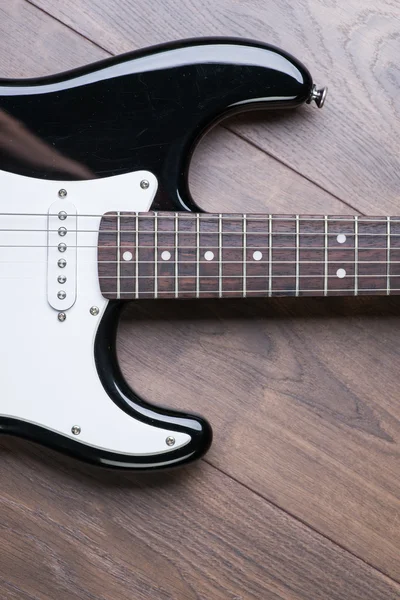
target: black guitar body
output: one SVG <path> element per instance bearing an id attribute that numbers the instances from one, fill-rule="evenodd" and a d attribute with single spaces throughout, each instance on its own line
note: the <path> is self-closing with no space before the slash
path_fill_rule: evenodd
<path id="1" fill-rule="evenodd" d="M 134 52 L 61 74 L 43 78 L 19 80 L 0 80 L 0 170 L 34 178 L 56 180 L 96 179 L 141 170 L 151 171 L 158 180 L 158 190 L 152 208 L 157 210 L 200 211 L 190 194 L 188 186 L 189 163 L 195 146 L 205 132 L 226 116 L 239 112 L 263 108 L 275 109 L 294 108 L 313 99 L 320 104 L 324 98 L 316 90 L 308 70 L 290 55 L 269 45 L 251 41 L 226 38 L 212 38 L 181 41 Z M 181 464 L 200 457 L 211 444 L 211 429 L 204 419 L 154 408 L 135 396 L 123 379 L 116 361 L 114 340 L 117 321 L 116 304 L 110 303 L 98 329 L 95 352 L 98 371 L 104 387 L 113 401 L 136 419 L 161 427 L 171 423 L 179 430 L 187 431 L 192 437 L 191 446 L 180 451 L 171 450 L 164 459 L 144 457 L 135 460 L 98 450 L 88 449 L 85 445 L 52 433 L 46 436 L 42 428 L 13 420 L 3 420 L 0 429 L 40 441 L 91 462 L 123 467 L 151 468 Z M 18 141 L 24 132 L 25 143 Z"/>
<path id="2" fill-rule="evenodd" d="M 14 80 L 0 80 L 0 109 L 13 117 L 37 137 L 82 167 L 93 177 L 104 177 L 144 169 L 154 172 L 159 182 L 159 192 L 155 207 L 165 210 L 169 208 L 199 210 L 188 191 L 187 176 L 190 159 L 196 144 L 204 133 L 224 117 L 234 113 L 263 108 L 295 108 L 311 98 L 313 84 L 308 70 L 292 57 L 280 50 L 264 44 L 243 40 L 225 38 L 205 39 L 170 43 L 112 58 L 62 74 L 38 79 Z M 41 165 L 33 161 L 34 157 L 14 157 L 12 145 L 1 149 L 1 169 L 32 177 L 69 179 L 70 175 L 60 163 Z"/>

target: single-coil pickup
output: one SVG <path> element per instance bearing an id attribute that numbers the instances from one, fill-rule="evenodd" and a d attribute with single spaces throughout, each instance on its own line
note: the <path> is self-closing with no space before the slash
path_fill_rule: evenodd
<path id="1" fill-rule="evenodd" d="M 60 199 L 50 206 L 48 216 L 47 293 L 49 305 L 57 311 L 64 311 L 72 307 L 76 301 L 77 285 L 77 214 L 76 207 L 64 199 Z"/>

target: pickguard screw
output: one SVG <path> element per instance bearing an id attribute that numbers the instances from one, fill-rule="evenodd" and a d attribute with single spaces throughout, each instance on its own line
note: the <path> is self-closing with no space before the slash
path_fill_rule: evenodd
<path id="1" fill-rule="evenodd" d="M 66 319 L 66 314 L 64 312 L 60 312 L 59 314 L 58 312 L 58 319 L 60 322 L 64 322 Z"/>
<path id="2" fill-rule="evenodd" d="M 61 198 L 65 198 L 67 196 L 67 192 L 66 189 L 63 188 L 58 191 L 58 196 Z"/>
<path id="3" fill-rule="evenodd" d="M 63 284 L 67 281 L 67 277 L 63 275 L 59 275 L 57 279 L 58 283 Z"/>
<path id="4" fill-rule="evenodd" d="M 90 309 L 90 314 L 93 316 L 97 316 L 99 313 L 99 308 L 96 306 L 92 306 Z"/>
<path id="5" fill-rule="evenodd" d="M 149 181 L 144 179 L 140 183 L 140 187 L 143 189 L 148 189 L 150 185 Z"/>
<path id="6" fill-rule="evenodd" d="M 60 252 L 65 252 L 67 248 L 66 244 L 64 243 L 60 243 L 58 246 L 59 253 Z"/>
<path id="7" fill-rule="evenodd" d="M 64 227 L 60 227 L 58 230 L 58 232 L 59 236 L 63 237 L 64 236 L 67 234 L 67 229 Z"/>
<path id="8" fill-rule="evenodd" d="M 57 293 L 57 297 L 61 300 L 64 300 L 66 297 L 66 292 L 62 290 Z"/>
<path id="9" fill-rule="evenodd" d="M 60 259 L 59 258 L 58 263 L 57 263 L 60 268 L 65 268 L 65 267 L 67 263 L 65 259 Z"/>
<path id="10" fill-rule="evenodd" d="M 81 432 L 81 427 L 78 425 L 74 425 L 71 429 L 72 434 L 75 435 L 79 435 Z"/>
<path id="11" fill-rule="evenodd" d="M 67 213 L 64 211 L 60 211 L 58 214 L 59 221 L 60 220 L 65 220 L 67 217 Z"/>
<path id="12" fill-rule="evenodd" d="M 166 439 L 166 444 L 169 446 L 173 446 L 175 443 L 175 438 L 171 436 L 168 436 Z"/>

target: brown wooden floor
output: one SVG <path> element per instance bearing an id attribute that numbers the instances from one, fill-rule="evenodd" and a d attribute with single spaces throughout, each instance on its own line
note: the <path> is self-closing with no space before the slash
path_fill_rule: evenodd
<path id="1" fill-rule="evenodd" d="M 218 600 L 391 600 L 400 597 L 400 312 L 397 299 L 363 300 L 292 299 L 284 301 L 133 304 L 126 309 L 120 328 L 118 353 L 129 384 L 149 400 L 206 414 L 214 426 L 215 442 L 206 459 L 185 470 L 149 476 L 111 473 L 87 467 L 20 440 L 0 440 L 0 597 L 9 600 Z M 256 115 L 235 119 L 212 131 L 195 154 L 191 177 L 193 193 L 204 209 L 224 211 L 399 215 L 400 211 L 400 4 L 395 0 L 337 2 L 333 0 L 248 0 L 244 2 L 225 0 L 0 0 L 0 77 L 36 76 L 63 70 L 124 51 L 182 37 L 223 34 L 262 39 L 285 48 L 304 61 L 318 82 L 331 86 L 325 110 L 307 109 L 288 115 Z"/>

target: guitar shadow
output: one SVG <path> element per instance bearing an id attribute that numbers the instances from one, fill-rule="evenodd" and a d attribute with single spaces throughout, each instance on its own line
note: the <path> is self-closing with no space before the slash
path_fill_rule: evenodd
<path id="1" fill-rule="evenodd" d="M 155 471 L 132 471 L 115 470 L 85 463 L 30 441 L 10 436 L 3 436 L 0 440 L 0 456 L 3 477 L 7 477 L 7 472 L 22 473 L 29 471 L 29 476 L 38 481 L 45 480 L 52 481 L 55 486 L 80 488 L 82 493 L 88 492 L 94 488 L 98 491 L 102 489 L 138 489 L 158 487 L 162 488 L 173 487 L 184 485 L 191 473 L 194 474 L 204 468 L 203 461 L 198 461 L 187 467 Z"/>
<path id="2" fill-rule="evenodd" d="M 357 297 L 311 297 L 253 298 L 180 300 L 174 299 L 175 301 L 159 299 L 155 302 L 151 300 L 140 300 L 126 304 L 121 316 L 121 320 L 128 325 L 131 320 L 145 320 L 194 321 L 209 320 L 213 315 L 224 320 L 239 319 L 310 319 L 314 320 L 323 319 L 352 318 L 400 317 L 399 302 L 396 296 L 389 297 L 375 296 L 359 296 Z"/>

